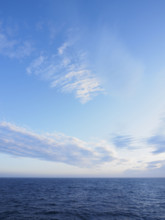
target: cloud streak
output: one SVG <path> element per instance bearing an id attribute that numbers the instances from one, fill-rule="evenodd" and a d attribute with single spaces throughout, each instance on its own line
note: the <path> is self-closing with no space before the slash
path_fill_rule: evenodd
<path id="1" fill-rule="evenodd" d="M 95 145 L 90 143 L 85 142 L 73 137 L 69 137 L 62 134 L 52 134 L 40 135 L 22 128 L 6 122 L 2 122 L 0 125 L 0 152 L 12 155 L 19 157 L 25 157 L 36 158 L 49 161 L 60 162 L 80 167 L 91 167 L 100 165 L 106 162 L 109 162 L 115 159 L 114 153 L 112 149 L 104 142 L 96 144 Z"/>
<path id="2" fill-rule="evenodd" d="M 73 93 L 78 100 L 83 104 L 87 102 L 97 95 L 104 92 L 100 81 L 96 76 L 90 69 L 86 63 L 85 53 L 81 51 L 75 50 L 73 43 L 65 42 L 57 49 L 57 53 L 53 55 L 49 56 L 42 55 L 35 59 L 27 68 L 27 72 L 30 74 L 34 74 L 39 76 L 43 79 L 49 81 L 52 88 L 58 88 L 61 92 L 66 93 Z"/>
<path id="3" fill-rule="evenodd" d="M 150 137 L 148 140 L 148 144 L 153 145 L 155 149 L 153 152 L 155 154 L 164 153 L 165 151 L 165 136 L 161 135 L 157 135 Z"/>
<path id="4" fill-rule="evenodd" d="M 135 139 L 131 136 L 127 135 L 117 135 L 113 137 L 112 140 L 113 144 L 118 148 L 132 148 L 134 140 Z"/>

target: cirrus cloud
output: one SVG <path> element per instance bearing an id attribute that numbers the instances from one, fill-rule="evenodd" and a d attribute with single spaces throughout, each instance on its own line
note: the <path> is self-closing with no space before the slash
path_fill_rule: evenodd
<path id="1" fill-rule="evenodd" d="M 87 102 L 99 94 L 103 93 L 104 89 L 102 88 L 100 80 L 90 69 L 86 63 L 85 53 L 81 51 L 76 50 L 73 44 L 69 42 L 65 42 L 57 49 L 57 53 L 49 56 L 41 55 L 31 62 L 31 63 L 27 68 L 27 74 L 34 74 L 39 76 L 43 79 L 49 81 L 52 88 L 58 88 L 61 92 L 66 93 L 73 93 L 78 100 L 83 104 Z"/>
<path id="2" fill-rule="evenodd" d="M 20 59 L 28 56 L 31 55 L 31 54 L 34 49 L 32 46 L 31 42 L 25 39 L 18 39 L 15 37 L 11 37 L 12 29 L 9 31 L 11 32 L 9 35 L 5 29 L 4 27 L 3 29 L 3 24 L 1 24 L 0 27 L 0 54 L 4 56 L 6 56 L 10 58 Z M 6 28 L 7 30 L 7 27 Z"/>

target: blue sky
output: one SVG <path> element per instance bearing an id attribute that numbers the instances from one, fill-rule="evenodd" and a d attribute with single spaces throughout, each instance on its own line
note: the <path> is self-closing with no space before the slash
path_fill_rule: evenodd
<path id="1" fill-rule="evenodd" d="M 75 177 L 164 177 L 165 161 L 165 101 L 164 97 L 165 91 L 165 31 L 164 27 L 165 17 L 164 11 L 165 5 L 164 1 L 141 0 L 137 1 L 88 0 L 34 0 L 14 0 L 0 0 L 0 7 L 0 154 L 0 176 Z"/>

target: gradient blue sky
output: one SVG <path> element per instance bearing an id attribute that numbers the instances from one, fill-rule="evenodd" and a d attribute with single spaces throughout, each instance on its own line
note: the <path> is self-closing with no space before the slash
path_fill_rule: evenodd
<path id="1" fill-rule="evenodd" d="M 0 149 L 0 176 L 75 177 L 165 177 L 165 61 L 165 0 L 140 0 L 134 1 L 128 0 L 37 0 L 0 0 Z"/>

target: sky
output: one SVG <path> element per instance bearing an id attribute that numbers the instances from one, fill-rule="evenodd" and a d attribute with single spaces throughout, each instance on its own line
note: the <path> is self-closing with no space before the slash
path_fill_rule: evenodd
<path id="1" fill-rule="evenodd" d="M 0 0 L 0 177 L 165 177 L 165 58 L 165 15 L 164 11 L 165 5 L 165 0 L 140 0 L 136 1 L 128 0 L 25 0 Z"/>

